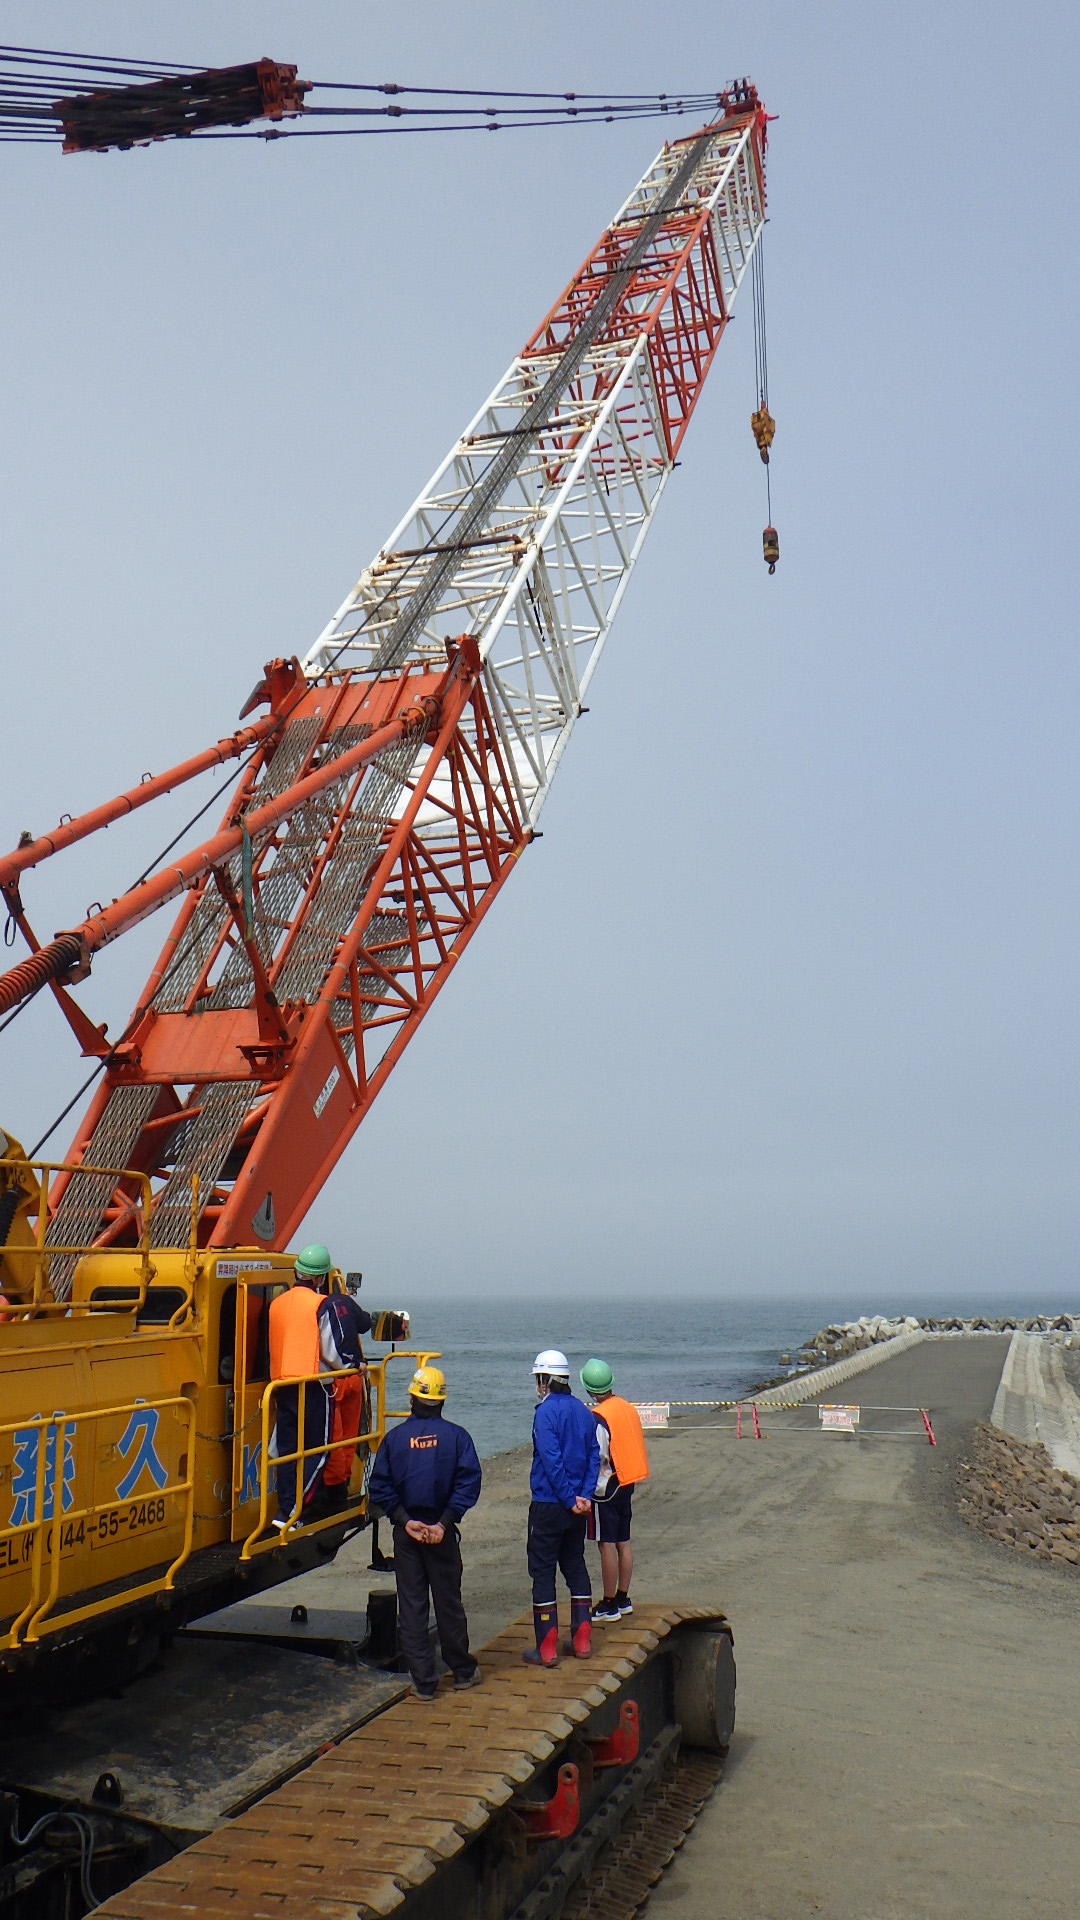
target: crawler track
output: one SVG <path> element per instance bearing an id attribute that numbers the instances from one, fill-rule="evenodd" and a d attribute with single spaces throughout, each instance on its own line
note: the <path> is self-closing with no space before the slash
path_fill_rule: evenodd
<path id="1" fill-rule="evenodd" d="M 676 1756 L 657 1784 L 628 1818 L 582 1882 L 569 1894 L 561 1910 L 562 1920 L 633 1920 L 681 1846 L 718 1781 L 723 1764 L 722 1756 L 695 1752 Z"/>
<path id="2" fill-rule="evenodd" d="M 582 1816 L 585 1823 L 618 1791 L 616 1775 L 592 1776 L 582 1736 L 608 1730 L 620 1698 L 638 1699 L 643 1742 L 673 1741 L 672 1698 L 685 1632 L 695 1642 L 726 1633 L 726 1624 L 713 1608 L 641 1607 L 631 1619 L 596 1634 L 596 1656 L 588 1665 L 565 1659 L 554 1672 L 526 1668 L 520 1657 L 532 1624 L 523 1620 L 502 1633 L 480 1653 L 485 1685 L 457 1696 L 445 1685 L 434 1704 L 405 1699 L 335 1745 L 275 1792 L 99 1907 L 102 1920 L 161 1920 L 187 1913 L 208 1920 L 369 1920 L 402 1910 L 402 1918 L 474 1914 L 487 1920 L 515 1910 L 533 1883 L 556 1870 L 562 1847 L 555 1839 L 525 1846 L 512 1803 L 545 1798 L 556 1767 L 575 1754 L 583 1755 Z M 624 1904 L 581 1908 L 600 1917 L 634 1913 L 628 1889 L 657 1876 L 697 1809 L 700 1770 L 661 1771 L 651 1808 L 637 1817 L 624 1854 L 613 1841 L 598 1893 Z"/>

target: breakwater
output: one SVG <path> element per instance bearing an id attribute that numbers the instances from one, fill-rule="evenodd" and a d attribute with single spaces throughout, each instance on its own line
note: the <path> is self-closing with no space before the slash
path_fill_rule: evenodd
<path id="1" fill-rule="evenodd" d="M 931 1333 L 990 1333 L 1021 1332 L 1051 1334 L 1063 1339 L 1067 1345 L 1074 1336 L 1080 1345 L 1080 1314 L 1037 1314 L 1032 1315 L 970 1316 L 932 1315 L 864 1316 L 852 1321 L 829 1323 L 803 1342 L 795 1354 L 781 1352 L 779 1365 L 801 1371 L 830 1364 L 900 1335 L 921 1331 Z"/>

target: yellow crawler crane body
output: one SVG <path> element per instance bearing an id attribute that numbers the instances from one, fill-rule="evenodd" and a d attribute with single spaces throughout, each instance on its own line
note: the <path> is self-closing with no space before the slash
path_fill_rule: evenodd
<path id="1" fill-rule="evenodd" d="M 368 1415 L 356 1445 L 344 1512 L 278 1534 L 267 1525 L 275 1509 L 268 1453 L 274 1422 L 268 1339 L 269 1304 L 275 1293 L 293 1284 L 293 1257 L 257 1249 L 88 1249 L 75 1260 L 69 1300 L 55 1303 L 30 1219 L 40 1205 L 47 1169 L 32 1168 L 10 1138 L 0 1177 L 20 1198 L 0 1261 L 0 1672 L 14 1672 L 43 1649 L 89 1643 L 99 1629 L 140 1613 L 170 1625 L 330 1557 L 346 1531 L 367 1523 L 366 1470 L 387 1426 L 386 1369 L 390 1359 L 419 1363 L 433 1356 L 400 1349 L 369 1361 Z M 401 1336 L 407 1316 L 375 1314 L 374 1338 Z"/>

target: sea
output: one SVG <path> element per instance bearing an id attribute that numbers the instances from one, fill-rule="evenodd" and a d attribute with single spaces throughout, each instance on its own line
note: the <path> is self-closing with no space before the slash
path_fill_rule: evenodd
<path id="1" fill-rule="evenodd" d="M 805 1339 L 829 1324 L 875 1313 L 957 1315 L 1078 1311 L 1077 1303 L 1021 1293 L 1000 1296 L 952 1291 L 930 1298 L 914 1293 L 898 1302 L 820 1296 L 747 1300 L 662 1297 L 551 1301 L 539 1306 L 499 1300 L 428 1298 L 413 1311 L 410 1348 L 439 1349 L 448 1384 L 447 1417 L 469 1428 L 482 1458 L 529 1442 L 535 1397 L 530 1367 L 542 1347 L 556 1346 L 567 1352 L 574 1390 L 584 1397 L 576 1375 L 589 1356 L 603 1357 L 613 1369 L 616 1391 L 631 1400 L 706 1401 L 737 1398 L 753 1386 L 782 1375 L 781 1354 L 792 1356 Z M 391 1389 L 391 1404 L 404 1406 L 408 1364 L 402 1361 Z"/>

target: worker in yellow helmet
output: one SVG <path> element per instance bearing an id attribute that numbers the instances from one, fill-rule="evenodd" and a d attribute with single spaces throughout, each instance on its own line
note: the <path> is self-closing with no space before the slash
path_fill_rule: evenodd
<path id="1" fill-rule="evenodd" d="M 442 1655 L 459 1690 L 476 1685 L 482 1676 L 469 1647 L 467 1619 L 461 1598 L 462 1565 L 458 1529 L 464 1514 L 476 1504 L 481 1490 L 481 1469 L 473 1441 L 465 1429 L 442 1418 L 447 1393 L 444 1374 L 434 1365 L 421 1365 L 410 1380 L 410 1416 L 389 1431 L 378 1450 L 369 1487 L 370 1501 L 393 1521 L 394 1557 L 401 1647 L 409 1667 L 414 1693 L 423 1700 L 435 1699 L 438 1681 L 428 1634 L 429 1593 L 433 1604 Z"/>

